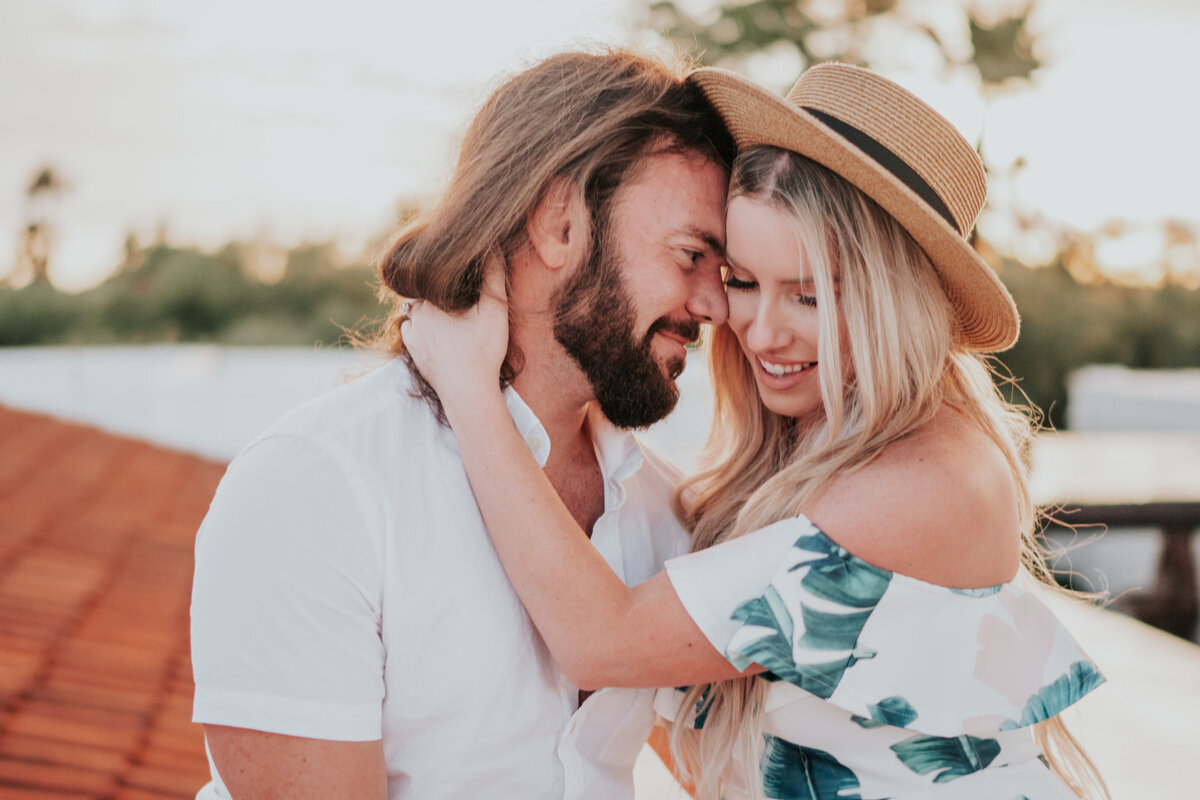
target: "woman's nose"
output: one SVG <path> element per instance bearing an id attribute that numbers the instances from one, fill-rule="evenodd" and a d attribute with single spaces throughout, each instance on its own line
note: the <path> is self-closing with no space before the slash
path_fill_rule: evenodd
<path id="1" fill-rule="evenodd" d="M 772 303 L 762 302 L 757 307 L 747 331 L 747 343 L 750 349 L 759 352 L 768 351 L 786 344 L 789 335 L 789 331 Z"/>

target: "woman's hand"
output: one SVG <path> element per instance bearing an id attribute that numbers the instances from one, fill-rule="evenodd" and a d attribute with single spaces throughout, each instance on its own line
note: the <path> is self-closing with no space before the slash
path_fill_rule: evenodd
<path id="1" fill-rule="evenodd" d="M 412 301 L 408 319 L 402 323 L 401 330 L 404 344 L 421 373 L 442 399 L 458 397 L 475 397 L 480 390 L 498 389 L 500 368 L 508 350 L 508 311 L 503 264 L 500 258 L 491 258 L 487 263 L 479 304 L 461 312 L 449 313 L 421 300 Z"/>

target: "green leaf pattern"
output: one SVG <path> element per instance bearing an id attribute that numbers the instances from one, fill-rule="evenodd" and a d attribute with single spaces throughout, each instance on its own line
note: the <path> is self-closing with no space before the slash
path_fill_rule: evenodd
<path id="1" fill-rule="evenodd" d="M 1089 661 L 1078 661 L 1071 664 L 1067 672 L 1048 685 L 1040 688 L 1028 701 L 1021 718 L 1017 721 L 1009 720 L 1002 724 L 1001 728 L 1005 730 L 1032 725 L 1051 718 L 1075 703 L 1106 680 Z"/>
<path id="2" fill-rule="evenodd" d="M 906 727 L 916 720 L 918 715 L 916 711 L 908 701 L 902 697 L 894 696 L 885 698 L 877 703 L 868 705 L 871 714 L 870 718 L 852 714 L 852 720 L 864 728 L 872 728 L 887 725 L 902 728 Z"/>
<path id="3" fill-rule="evenodd" d="M 747 624 L 730 643 L 726 654 L 741 668 L 756 662 L 776 675 L 819 697 L 828 698 L 837 687 L 845 671 L 861 659 L 874 657 L 874 651 L 856 646 L 863 627 L 886 590 L 892 574 L 852 556 L 820 531 L 797 539 L 794 547 L 811 557 L 792 567 L 791 571 L 808 568 L 799 584 L 811 595 L 839 607 L 837 612 L 801 605 L 802 634 L 796 638 L 794 616 L 774 585 L 768 587 L 761 597 L 745 602 L 734 611 L 733 618 Z M 813 663 L 796 663 L 793 648 L 808 651 L 829 651 L 830 659 Z"/>
<path id="4" fill-rule="evenodd" d="M 921 775 L 937 772 L 933 780 L 937 783 L 945 783 L 983 769 L 993 762 L 1001 749 L 997 740 L 964 735 L 955 737 L 915 736 L 890 747 L 901 761 L 914 772 Z"/>
<path id="5" fill-rule="evenodd" d="M 785 703 L 769 711 L 761 773 L 766 796 L 778 800 L 849 800 L 897 796 L 943 796 L 936 788 L 987 770 L 990 775 L 1022 775 L 1011 794 L 1043 798 L 1042 787 L 1058 798 L 1056 781 L 1029 750 L 1026 727 L 1054 716 L 1105 681 L 1073 641 L 1061 641 L 1062 673 L 1055 664 L 1029 665 L 1030 652 L 1010 649 L 995 652 L 1023 660 L 1033 675 L 1058 675 L 1032 692 L 1022 710 L 1009 703 L 989 718 L 998 696 L 995 686 L 968 674 L 959 680 L 939 664 L 938 639 L 928 638 L 925 618 L 913 629 L 912 608 L 945 609 L 957 637 L 944 640 L 951 646 L 974 646 L 984 616 L 1007 613 L 1003 599 L 1026 594 L 1012 584 L 974 589 L 940 587 L 899 576 L 858 559 L 801 517 L 804 534 L 794 541 L 785 568 L 777 567 L 760 596 L 721 609 L 742 625 L 725 639 L 727 658 L 741 669 L 755 662 L 768 670 L 762 679 L 787 682 L 828 703 L 812 723 L 814 700 Z M 955 798 L 991 785 L 972 780 L 946 792 Z M 932 651 L 915 659 L 902 645 L 910 637 Z M 873 625 L 864 641 L 863 630 L 880 606 L 891 626 Z M 888 672 L 898 642 L 902 670 Z M 864 659 L 877 659 L 869 670 L 850 671 Z M 805 745 L 776 734 L 792 730 Z M 708 708 L 703 697 L 696 709 L 701 721 Z M 1021 771 L 1030 761 L 1038 766 L 1036 774 Z M 970 728 L 990 718 L 990 727 Z"/>
<path id="6" fill-rule="evenodd" d="M 821 750 L 800 746 L 774 736 L 767 734 L 762 766 L 763 789 L 766 796 L 775 800 L 862 800 L 862 795 L 857 790 L 860 786 L 858 776 L 832 755 Z"/>

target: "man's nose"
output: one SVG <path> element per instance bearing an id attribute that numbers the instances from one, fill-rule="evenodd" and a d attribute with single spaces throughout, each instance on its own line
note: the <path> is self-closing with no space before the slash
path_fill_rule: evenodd
<path id="1" fill-rule="evenodd" d="M 728 318 L 728 306 L 725 289 L 721 277 L 720 267 L 701 270 L 694 275 L 689 298 L 686 307 L 690 315 L 697 320 L 715 325 L 722 325 Z"/>

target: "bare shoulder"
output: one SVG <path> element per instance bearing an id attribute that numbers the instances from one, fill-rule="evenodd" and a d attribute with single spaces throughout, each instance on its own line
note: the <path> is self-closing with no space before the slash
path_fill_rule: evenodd
<path id="1" fill-rule="evenodd" d="M 926 425 L 888 447 L 864 467 L 837 478 L 806 511 L 814 523 L 854 555 L 886 569 L 937 584 L 956 587 L 981 587 L 1009 581 L 1019 565 L 1020 535 L 1015 482 L 1002 451 L 983 431 L 952 409 L 944 408 Z"/>

